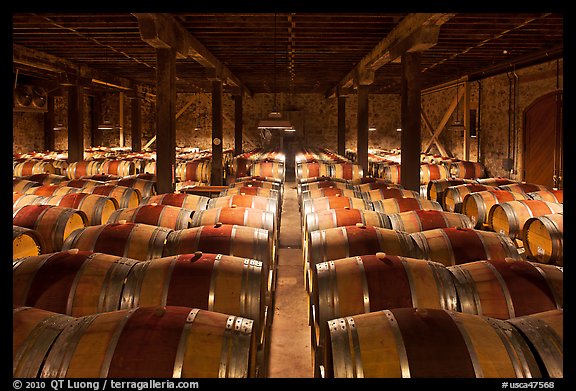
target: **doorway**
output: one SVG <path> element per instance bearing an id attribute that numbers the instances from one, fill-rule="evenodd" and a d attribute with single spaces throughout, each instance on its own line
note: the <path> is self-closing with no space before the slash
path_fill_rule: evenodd
<path id="1" fill-rule="evenodd" d="M 524 181 L 556 188 L 562 188 L 563 154 L 563 127 L 562 118 L 563 96 L 562 89 L 539 97 L 525 109 L 523 117 L 524 123 Z"/>

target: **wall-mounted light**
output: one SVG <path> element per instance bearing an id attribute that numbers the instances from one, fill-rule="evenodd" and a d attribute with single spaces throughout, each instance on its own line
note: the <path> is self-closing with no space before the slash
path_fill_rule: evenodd
<path id="1" fill-rule="evenodd" d="M 66 130 L 66 128 L 63 123 L 59 123 L 55 126 L 54 126 L 53 130 L 56 131 L 61 131 Z"/>
<path id="2" fill-rule="evenodd" d="M 376 131 L 377 130 L 376 127 L 372 126 L 370 126 L 368 130 L 371 131 Z"/>
<path id="3" fill-rule="evenodd" d="M 402 130 L 400 127 L 396 129 L 397 132 L 401 132 Z"/>
<path id="4" fill-rule="evenodd" d="M 98 130 L 111 130 L 119 128 L 119 126 L 115 126 L 109 121 L 105 120 L 100 124 L 98 126 Z"/>

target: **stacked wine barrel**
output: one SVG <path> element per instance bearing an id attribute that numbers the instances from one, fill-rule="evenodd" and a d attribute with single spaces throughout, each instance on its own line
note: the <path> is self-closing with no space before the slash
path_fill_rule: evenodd
<path id="1" fill-rule="evenodd" d="M 327 175 L 312 178 L 296 175 L 302 221 L 305 287 L 309 295 L 309 318 L 315 377 L 562 377 L 563 270 L 560 263 L 545 260 L 546 256 L 555 256 L 561 236 L 561 204 L 552 204 L 552 197 L 562 198 L 561 192 L 529 187 L 516 188 L 517 183 L 508 179 L 486 177 L 482 165 L 450 162 L 449 176 L 428 180 L 425 192 L 408 190 L 388 178 L 365 177 L 353 180 L 345 180 Z M 530 211 L 521 213 L 504 229 L 504 216 L 510 216 L 515 209 Z M 501 206 L 509 200 L 509 212 L 492 212 L 491 206 Z M 475 218 L 467 201 L 478 198 Z M 494 194 L 495 202 L 480 204 L 480 200 L 488 200 L 487 193 Z M 534 243 L 537 258 L 528 251 L 528 242 Z M 512 202 L 542 200 L 523 204 L 521 209 Z M 519 238 L 523 238 L 525 246 L 519 246 Z"/>
<path id="2" fill-rule="evenodd" d="M 231 184 L 225 191 L 213 198 L 180 192 L 157 194 L 152 176 L 89 172 L 87 163 L 68 166 L 72 172 L 86 174 L 79 178 L 65 178 L 46 185 L 47 178 L 14 178 L 14 188 L 23 191 L 13 193 L 14 226 L 13 257 L 14 355 L 13 369 L 15 377 L 250 377 L 266 377 L 276 278 L 276 250 L 283 190 L 283 178 L 253 176 Z M 261 193 L 250 193 L 247 189 L 261 189 Z"/>

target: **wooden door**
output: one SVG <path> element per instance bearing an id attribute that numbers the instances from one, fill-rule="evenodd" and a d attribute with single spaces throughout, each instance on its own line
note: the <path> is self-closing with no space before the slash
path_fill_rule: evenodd
<path id="1" fill-rule="evenodd" d="M 555 91 L 536 99 L 524 112 L 524 181 L 552 187 L 562 187 L 562 160 L 563 149 L 562 136 L 563 132 L 562 115 L 562 91 Z"/>

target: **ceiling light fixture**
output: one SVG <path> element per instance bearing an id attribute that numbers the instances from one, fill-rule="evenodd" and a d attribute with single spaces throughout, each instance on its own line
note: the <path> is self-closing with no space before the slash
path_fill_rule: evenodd
<path id="1" fill-rule="evenodd" d="M 269 113 L 268 118 L 259 121 L 257 128 L 261 130 L 268 129 L 280 130 L 289 131 L 295 131 L 294 127 L 289 120 L 282 119 L 282 115 L 277 106 L 277 96 L 276 91 L 277 87 L 276 78 L 277 80 L 276 71 L 276 14 L 274 14 L 274 44 L 273 48 L 274 52 L 273 57 L 273 70 L 274 74 L 273 85 L 274 103 L 273 110 Z"/>

